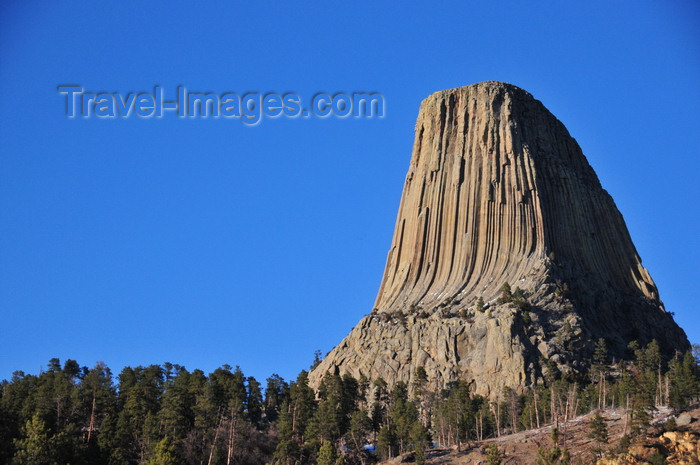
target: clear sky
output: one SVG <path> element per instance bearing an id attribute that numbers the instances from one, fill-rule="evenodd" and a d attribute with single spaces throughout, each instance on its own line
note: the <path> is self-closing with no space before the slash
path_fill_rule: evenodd
<path id="1" fill-rule="evenodd" d="M 504 80 L 528 90 L 560 119 L 576 139 L 625 218 L 641 258 L 657 284 L 663 301 L 693 342 L 700 342 L 699 288 L 700 202 L 700 6 L 696 1 L 556 2 L 372 2 L 109 2 L 0 2 L 0 380 L 17 370 L 36 374 L 52 357 L 71 358 L 88 367 L 102 360 L 117 374 L 123 366 L 170 362 L 210 371 L 223 364 L 237 365 L 261 381 L 274 372 L 288 379 L 311 364 L 314 350 L 330 351 L 371 308 L 379 286 L 413 142 L 413 129 L 420 101 L 433 92 L 486 80 Z M 194 92 L 295 92 L 307 99 L 319 92 L 381 92 L 387 109 L 383 119 L 297 118 L 265 119 L 252 128 L 234 119 L 181 119 L 172 113 L 161 118 L 66 118 L 64 97 L 56 91 L 61 84 L 76 84 L 91 92 L 152 92 L 156 84 L 172 99 L 179 84 Z"/>

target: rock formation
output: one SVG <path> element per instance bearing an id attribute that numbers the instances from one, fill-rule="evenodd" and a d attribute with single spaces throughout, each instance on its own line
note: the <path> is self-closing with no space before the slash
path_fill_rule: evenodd
<path id="1" fill-rule="evenodd" d="M 415 130 L 415 141 L 385 271 L 374 308 L 309 376 L 314 385 L 326 371 L 411 383 L 417 366 L 424 367 L 430 379 L 441 385 L 462 377 L 472 381 L 475 392 L 487 395 L 507 385 L 518 389 L 536 382 L 543 376 L 543 364 L 551 359 L 563 370 L 581 371 L 596 339 L 605 338 L 613 356 L 622 357 L 629 341 L 636 340 L 643 344 L 657 338 L 665 354 L 689 347 L 686 336 L 662 306 L 656 287 L 637 254 L 622 217 L 580 149 L 561 122 L 527 92 L 512 85 L 492 81 L 435 93 L 422 102 Z M 500 298 L 505 283 L 518 290 L 514 303 Z M 486 302 L 483 309 L 475 304 L 480 297 Z"/>
<path id="2" fill-rule="evenodd" d="M 674 431 L 664 433 L 657 438 L 648 438 L 631 446 L 628 452 L 604 457 L 597 461 L 595 465 L 644 465 L 652 463 L 664 463 L 680 465 L 694 465 L 700 463 L 700 434 L 696 431 L 687 431 L 681 432 Z"/>

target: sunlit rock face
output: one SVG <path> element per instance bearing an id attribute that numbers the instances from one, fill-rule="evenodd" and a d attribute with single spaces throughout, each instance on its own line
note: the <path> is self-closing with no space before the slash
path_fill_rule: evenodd
<path id="1" fill-rule="evenodd" d="M 491 81 L 435 93 L 422 102 L 416 125 L 414 146 L 385 270 L 374 308 L 309 376 L 313 385 L 327 372 L 411 383 L 417 367 L 422 366 L 438 387 L 461 378 L 471 382 L 475 392 L 489 396 L 507 386 L 520 389 L 541 380 L 545 361 L 552 358 L 562 371 L 583 371 L 596 339 L 606 338 L 613 357 L 623 357 L 627 343 L 635 339 L 644 344 L 656 338 L 666 354 L 689 347 L 686 336 L 664 309 L 655 284 L 639 258 L 622 217 L 577 144 L 560 121 L 526 91 L 509 84 Z M 527 304 L 498 301 L 504 283 L 522 289 Z M 486 303 L 486 311 L 476 311 L 475 304 L 480 296 Z"/>

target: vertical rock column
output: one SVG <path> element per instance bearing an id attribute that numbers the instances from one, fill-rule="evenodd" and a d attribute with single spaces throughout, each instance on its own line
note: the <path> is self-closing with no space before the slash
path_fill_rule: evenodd
<path id="1" fill-rule="evenodd" d="M 479 392 L 488 393 L 507 382 L 529 383 L 536 375 L 538 359 L 564 350 L 551 330 L 569 323 L 578 324 L 576 345 L 582 349 L 600 336 L 608 339 L 614 354 L 622 354 L 628 341 L 638 339 L 642 344 L 657 338 L 666 354 L 689 346 L 685 335 L 664 310 L 650 274 L 643 268 L 622 217 L 578 146 L 561 122 L 527 92 L 509 84 L 491 81 L 435 93 L 422 102 L 415 130 L 415 140 L 385 271 L 372 314 L 364 318 L 347 338 L 311 373 L 312 382 L 328 371 L 407 381 L 417 366 L 425 366 L 429 374 L 445 383 L 461 377 L 471 378 Z M 523 288 L 542 325 L 525 333 L 514 308 L 494 308 L 503 283 Z M 479 297 L 492 304 L 495 312 L 471 323 L 438 314 L 449 303 L 470 308 Z M 408 322 L 390 321 L 393 314 L 407 315 Z M 565 354 L 559 359 L 571 361 L 574 355 Z M 553 298 L 554 287 L 563 292 Z"/>

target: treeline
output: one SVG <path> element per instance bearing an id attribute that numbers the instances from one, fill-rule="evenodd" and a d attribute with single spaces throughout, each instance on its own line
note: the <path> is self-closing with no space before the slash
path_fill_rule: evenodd
<path id="1" fill-rule="evenodd" d="M 473 441 L 551 425 L 560 426 L 558 438 L 565 445 L 567 420 L 596 410 L 621 409 L 626 413 L 624 434 L 632 437 L 648 429 L 654 410 L 666 405 L 679 411 L 700 399 L 700 371 L 697 357 L 700 353 L 700 347 L 694 346 L 695 356 L 691 350 L 668 361 L 663 360 L 656 340 L 641 349 L 635 341 L 629 345 L 632 360 L 610 364 L 605 340 L 601 339 L 597 343 L 590 371 L 584 376 L 561 373 L 555 363 L 546 363 L 543 382 L 520 393 L 507 387 L 491 401 L 471 394 L 467 382 L 458 382 L 450 389 L 439 392 L 426 390 L 421 400 L 432 419 L 431 430 L 442 445 L 459 447 Z"/>
<path id="2" fill-rule="evenodd" d="M 630 344 L 633 360 L 610 365 L 604 340 L 597 343 L 591 370 L 584 378 L 561 373 L 553 362 L 545 367 L 545 380 L 522 393 L 507 388 L 492 400 L 473 394 L 467 381 L 456 382 L 444 389 L 436 387 L 420 367 L 411 385 L 335 375 L 326 375 L 316 393 L 309 385 L 306 370 L 290 383 L 273 374 L 263 387 L 254 377 L 246 377 L 238 367 L 224 366 L 207 375 L 200 370 L 189 371 L 182 366 L 169 364 L 124 369 L 115 379 L 108 367 L 101 363 L 90 369 L 68 359 L 62 366 L 55 358 L 39 376 L 16 372 L 10 381 L 3 381 L 0 393 L 0 464 L 24 465 L 67 464 L 229 465 L 236 464 L 320 465 L 366 464 L 413 450 L 416 463 L 425 462 L 425 451 L 434 440 L 442 446 L 468 447 L 474 441 L 550 424 L 560 426 L 558 440 L 565 451 L 567 419 L 598 409 L 621 408 L 628 412 L 625 429 L 630 436 L 647 429 L 653 410 L 662 404 L 681 409 L 700 397 L 700 382 L 697 359 L 690 351 L 665 362 L 655 341 L 643 348 Z"/>
<path id="3" fill-rule="evenodd" d="M 554 363 L 546 364 L 544 382 L 519 394 L 507 387 L 490 403 L 477 396 L 470 396 L 468 387 L 464 382 L 457 383 L 456 387 L 437 396 L 438 411 L 433 413 L 433 431 L 441 431 L 440 444 L 460 447 L 473 441 L 552 424 L 552 445 L 538 448 L 537 465 L 566 465 L 572 462 L 566 442 L 572 437 L 567 430 L 568 421 L 576 416 L 598 411 L 591 421 L 589 438 L 594 439 L 590 451 L 592 461 L 608 452 L 625 453 L 634 438 L 648 431 L 654 411 L 661 406 L 668 406 L 679 411 L 700 400 L 700 371 L 698 365 L 699 346 L 684 354 L 678 353 L 672 360 L 664 361 L 655 340 L 642 349 L 636 342 L 630 344 L 631 360 L 610 364 L 605 341 L 601 339 L 597 344 L 590 371 L 584 376 L 561 373 Z M 615 444 L 609 444 L 607 425 L 599 411 L 615 408 L 624 413 L 624 424 L 622 436 Z M 490 444 L 486 460 L 490 464 L 502 463 L 500 452 L 495 444 Z M 672 429 L 675 423 L 671 421 L 665 426 Z M 584 463 L 580 456 L 575 463 Z"/>
<path id="4" fill-rule="evenodd" d="M 265 398 L 258 383 L 253 377 L 245 377 L 241 370 L 225 366 L 206 376 L 200 369 L 190 372 L 181 366 L 169 364 L 122 369 L 115 382 L 109 368 L 100 362 L 91 369 L 79 366 L 74 360 L 67 360 L 62 367 L 58 359 L 51 359 L 46 371 L 37 376 L 17 372 L 9 382 L 3 382 L 0 404 L 0 464 L 180 464 L 265 463 L 275 448 L 274 435 L 269 432 L 279 406 L 275 401 L 285 395 L 288 385 L 275 375 L 268 379 Z"/>

